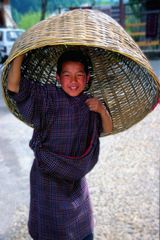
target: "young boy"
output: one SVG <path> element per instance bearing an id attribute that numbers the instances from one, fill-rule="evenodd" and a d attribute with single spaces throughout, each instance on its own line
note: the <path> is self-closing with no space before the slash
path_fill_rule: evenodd
<path id="1" fill-rule="evenodd" d="M 95 98 L 91 98 L 84 93 L 86 85 L 90 80 L 89 66 L 82 52 L 72 50 L 62 54 L 58 61 L 56 79 L 62 87 L 57 87 L 53 84 L 46 84 L 42 86 L 37 82 L 21 77 L 21 66 L 24 56 L 19 56 L 13 60 L 8 76 L 8 88 L 10 96 L 15 100 L 19 111 L 26 121 L 33 124 L 34 130 L 32 138 L 30 142 L 30 147 L 34 152 L 35 158 L 32 166 L 30 178 L 31 195 L 29 221 L 28 224 L 29 232 L 33 239 L 38 240 L 89 240 L 93 239 L 93 222 L 92 213 L 88 190 L 85 176 L 94 166 L 98 160 L 99 150 L 99 136 L 102 131 L 109 133 L 112 131 L 112 121 L 108 112 L 100 101 Z"/>

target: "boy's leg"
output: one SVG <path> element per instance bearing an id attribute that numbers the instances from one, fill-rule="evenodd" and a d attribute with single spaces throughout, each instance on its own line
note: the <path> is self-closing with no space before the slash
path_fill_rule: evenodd
<path id="1" fill-rule="evenodd" d="M 93 240 L 93 234 L 92 233 L 90 234 L 86 237 L 82 240 Z"/>

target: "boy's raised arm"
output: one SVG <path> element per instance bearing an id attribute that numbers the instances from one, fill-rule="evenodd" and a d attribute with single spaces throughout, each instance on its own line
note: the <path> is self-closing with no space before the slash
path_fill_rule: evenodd
<path id="1" fill-rule="evenodd" d="M 19 91 L 20 82 L 21 78 L 21 65 L 23 61 L 24 57 L 24 55 L 19 55 L 21 56 L 16 57 L 11 64 L 11 65 L 8 75 L 8 90 L 12 91 L 13 92 L 18 93 Z"/>

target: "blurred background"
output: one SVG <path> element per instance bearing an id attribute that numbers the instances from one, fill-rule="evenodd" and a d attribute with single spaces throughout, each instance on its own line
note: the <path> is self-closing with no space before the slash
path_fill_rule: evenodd
<path id="1" fill-rule="evenodd" d="M 26 30 L 38 22 L 52 15 L 56 15 L 77 8 L 82 8 L 97 9 L 109 15 L 119 22 L 134 39 L 143 51 L 149 56 L 160 56 L 160 0 L 87 0 L 44 0 L 23 0 L 23 5 L 21 1 L 15 0 L 1 0 L 0 9 L 0 28 L 18 28 Z M 13 39 L 16 35 L 12 31 Z M 1 36 L 3 34 L 0 32 Z M 0 46 L 2 45 L 0 42 Z"/>
<path id="2" fill-rule="evenodd" d="M 88 176 L 88 180 L 94 209 L 95 225 L 95 240 L 159 240 L 159 187 L 160 133 L 160 108 L 158 105 L 154 111 L 143 120 L 128 130 L 113 136 L 106 137 L 101 139 L 100 161 L 95 168 Z M 121 24 L 137 43 L 149 60 L 157 76 L 160 80 L 160 0 L 75 0 L 25 0 L 21 1 L 17 0 L 0 0 L 0 79 L 2 73 L 3 63 L 8 56 L 15 40 L 26 30 L 38 22 L 50 16 L 60 14 L 73 9 L 79 8 L 97 9 L 109 15 Z M 3 99 L 1 85 L 0 88 L 0 240 L 29 240 L 30 238 L 27 232 L 27 224 L 29 201 L 29 174 L 33 156 L 28 144 L 32 134 L 32 129 L 27 126 L 14 117 L 8 110 Z"/>

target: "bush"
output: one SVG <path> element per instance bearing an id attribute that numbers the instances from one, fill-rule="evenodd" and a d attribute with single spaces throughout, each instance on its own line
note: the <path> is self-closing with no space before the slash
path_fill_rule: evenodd
<path id="1" fill-rule="evenodd" d="M 26 30 L 34 25 L 40 21 L 41 13 L 42 12 L 29 12 L 26 14 L 17 14 L 16 18 L 17 18 L 18 21 L 17 22 L 16 20 L 17 24 L 18 27 Z"/>

